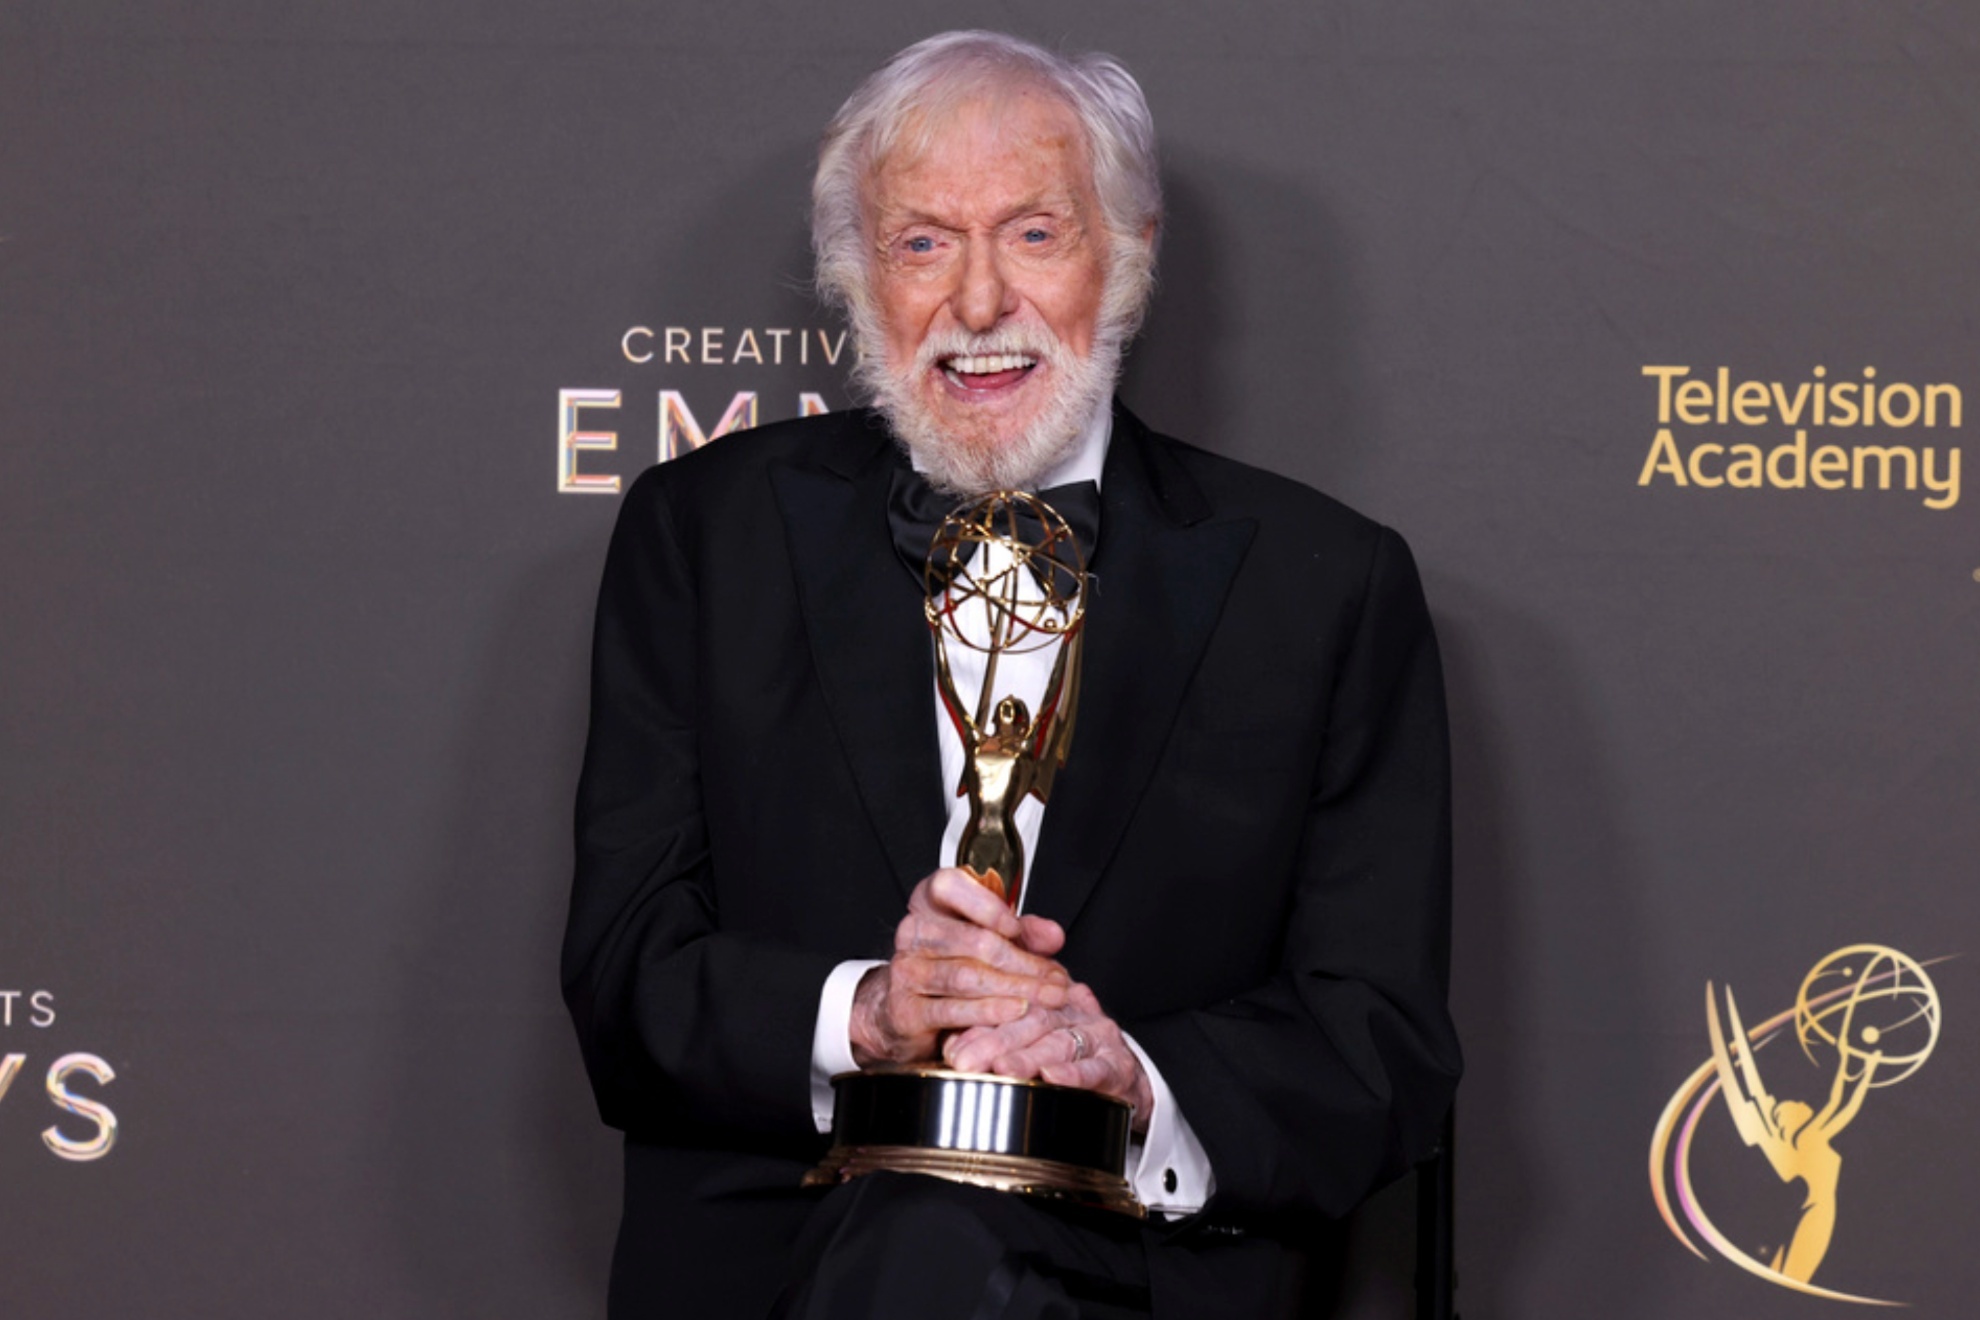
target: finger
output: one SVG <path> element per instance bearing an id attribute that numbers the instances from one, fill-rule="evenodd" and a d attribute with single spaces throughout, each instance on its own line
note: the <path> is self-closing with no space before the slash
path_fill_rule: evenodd
<path id="1" fill-rule="evenodd" d="M 1015 947 L 1005 938 L 976 924 L 938 913 L 911 911 L 896 927 L 895 952 L 936 956 L 971 956 L 986 961 L 1006 960 L 1002 946 Z"/>
<path id="2" fill-rule="evenodd" d="M 944 1041 L 941 1052 L 947 1066 L 958 1071 L 982 1074 L 993 1074 L 1027 1080 L 1036 1074 L 998 1066 L 1000 1062 L 1017 1056 L 997 1045 L 997 1034 L 1012 1024 L 1007 1023 L 1000 1026 L 972 1028 L 972 1039 L 965 1041 L 961 1033 L 951 1035 Z"/>
<path id="3" fill-rule="evenodd" d="M 999 1026 L 992 1032 L 973 1033 L 968 1038 L 958 1037 L 955 1042 L 959 1049 L 975 1044 L 979 1036 L 1000 1050 L 1022 1048 L 1063 1025 L 1062 1010 L 1049 1008 L 1033 1002 L 1026 1013 L 1019 1018 Z"/>
<path id="4" fill-rule="evenodd" d="M 1129 1078 L 1116 1056 L 1096 1055 L 1077 1061 L 1068 1060 L 1045 1064 L 1038 1069 L 1037 1077 L 1052 1084 L 1094 1091 L 1122 1098 Z"/>
<path id="5" fill-rule="evenodd" d="M 1019 942 L 1032 953 L 1049 957 L 1058 954 L 1064 947 L 1066 940 L 1065 932 L 1058 922 L 1036 915 L 1026 915 L 1020 918 L 1021 931 Z"/>
<path id="6" fill-rule="evenodd" d="M 1024 977 L 1038 984 L 1038 996 L 1047 1007 L 1058 1008 L 1069 1003 L 1072 981 L 1070 974 L 1054 960 L 1033 954 L 992 936 L 970 951 L 977 960 L 1006 974 Z"/>
<path id="7" fill-rule="evenodd" d="M 1061 1026 L 1038 1036 L 1029 1042 L 994 1056 L 984 1066 L 985 1070 L 1009 1076 L 1040 1077 L 1050 1066 L 1072 1062 L 1080 1050 L 1070 1031 Z M 1080 1027 L 1081 1033 L 1087 1041 L 1086 1049 L 1089 1056 L 1101 1045 L 1090 1028 Z"/>
<path id="8" fill-rule="evenodd" d="M 1060 1028 L 1039 1022 L 1035 1013 L 985 1033 L 959 1051 L 958 1067 L 971 1071 L 989 1073 L 1021 1080 L 1037 1079 L 1043 1064 L 1065 1056 L 1065 1048 L 1054 1041 L 1064 1034 Z M 1049 1030 L 1038 1032 L 1039 1025 L 1047 1025 Z"/>
<path id="9" fill-rule="evenodd" d="M 961 869 L 950 867 L 933 872 L 926 880 L 927 898 L 933 911 L 958 918 L 992 931 L 1008 940 L 1017 940 L 1022 930 L 1019 919 L 1002 898 Z"/>
<path id="10" fill-rule="evenodd" d="M 1056 1026 L 1062 1010 L 1045 1008 L 1034 1001 L 1023 1016 L 995 1029 L 997 1040 L 1015 1047 L 1028 1043 Z M 966 1037 L 955 1038 L 958 1047 L 970 1044 L 979 1036 L 989 1033 L 991 1029 L 986 1028 L 979 1032 L 972 1032 Z"/>
<path id="11" fill-rule="evenodd" d="M 1102 1008 L 1097 996 L 1088 984 L 1082 983 L 1074 983 L 1068 989 L 1068 1005 L 1078 1014 L 1096 1019 L 1111 1025 L 1111 1021 Z"/>
<path id="12" fill-rule="evenodd" d="M 1039 1080 L 1040 1071 L 1032 1062 L 1028 1051 L 999 1056 L 988 1063 L 968 1070 L 1007 1078 L 1018 1081 L 1028 1081 Z"/>
<path id="13" fill-rule="evenodd" d="M 977 1029 L 951 1038 L 945 1044 L 943 1053 L 952 1066 L 960 1070 L 983 1072 L 996 1071 L 996 1061 L 1028 1048 L 1061 1027 L 1062 1017 L 1057 1011 L 1041 1008 L 1034 1004 L 1031 1011 L 1019 1018 L 996 1027 Z"/>
<path id="14" fill-rule="evenodd" d="M 1063 999 L 1065 986 L 1052 984 L 1038 977 L 1004 970 L 974 959 L 917 956 L 893 962 L 895 990 L 918 996 L 942 998 L 1010 997 L 1028 1002 L 1035 999 L 1043 1001 L 1048 993 Z"/>
<path id="15" fill-rule="evenodd" d="M 1065 1003 L 1072 979 L 1060 964 L 1020 948 L 995 933 L 973 925 L 937 916 L 911 914 L 896 928 L 896 959 L 969 959 L 1008 975 L 1026 978 L 1039 983 L 1042 999 L 1054 1008 Z"/>
<path id="16" fill-rule="evenodd" d="M 986 997 L 982 998 L 911 998 L 899 1005 L 895 1020 L 904 1027 L 903 1034 L 917 1037 L 981 1027 L 997 1027 L 1022 1016 L 1026 1009 L 1025 1000 L 1008 997 Z"/>
<path id="17" fill-rule="evenodd" d="M 960 927 L 954 933 L 959 948 L 969 956 L 1005 970 L 1044 979 L 1055 980 L 1066 990 L 1070 990 L 1072 978 L 1056 960 L 1027 949 L 1007 938 L 983 928 Z"/>

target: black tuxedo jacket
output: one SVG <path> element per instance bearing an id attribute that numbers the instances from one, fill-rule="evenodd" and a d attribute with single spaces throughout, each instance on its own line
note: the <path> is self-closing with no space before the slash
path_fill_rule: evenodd
<path id="1" fill-rule="evenodd" d="M 1454 1088 L 1460 1057 L 1446 1011 L 1449 846 L 1446 724 L 1436 646 L 1410 555 L 1399 537 L 1312 490 L 1155 434 L 1118 408 L 1104 475 L 1077 735 L 1046 815 L 1026 904 L 1067 928 L 1063 961 L 1157 1062 L 1213 1163 L 1218 1191 L 1202 1217 L 1158 1229 L 1157 1312 L 1225 1314 L 1315 1217 L 1339 1216 L 1430 1146 Z M 614 1267 L 614 1315 L 760 1315 L 781 1282 L 781 1254 L 811 1202 L 794 1184 L 823 1148 L 808 1102 L 811 1041 L 821 983 L 841 959 L 886 956 L 910 889 L 935 866 L 945 815 L 921 585 L 894 554 L 885 511 L 890 474 L 904 460 L 878 416 L 862 410 L 742 431 L 644 474 L 627 493 L 605 568 L 596 625 L 590 729 L 577 810 L 577 868 L 563 961 L 563 983 L 604 1120 L 627 1133 L 625 1217 Z"/>

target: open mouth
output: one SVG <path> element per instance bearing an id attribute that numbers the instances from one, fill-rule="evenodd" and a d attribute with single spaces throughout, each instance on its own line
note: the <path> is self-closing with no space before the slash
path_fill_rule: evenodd
<path id="1" fill-rule="evenodd" d="M 1019 353 L 957 355 L 941 359 L 938 364 L 945 379 L 956 388 L 972 392 L 987 392 L 1007 388 L 1018 383 L 1035 369 L 1038 361 L 1033 355 Z"/>

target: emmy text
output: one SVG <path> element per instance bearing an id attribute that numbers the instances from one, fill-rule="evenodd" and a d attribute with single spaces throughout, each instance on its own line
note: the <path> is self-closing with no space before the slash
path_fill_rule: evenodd
<path id="1" fill-rule="evenodd" d="M 595 470 L 611 461 L 598 456 L 619 450 L 621 430 L 604 428 L 622 416 L 622 392 L 615 389 L 560 389 L 558 396 L 557 441 L 557 490 L 561 493 L 617 494 L 622 488 L 622 473 Z M 736 391 L 712 426 L 705 426 L 680 390 L 659 390 L 654 430 L 657 442 L 654 461 L 668 461 L 723 435 L 758 425 L 759 397 L 756 391 Z M 822 395 L 809 391 L 799 394 L 797 415 L 810 416 L 830 411 Z"/>
<path id="2" fill-rule="evenodd" d="M 59 1124 L 51 1124 L 40 1135 L 48 1150 L 61 1159 L 74 1162 L 94 1161 L 108 1154 L 117 1139 L 117 1117 L 104 1102 L 71 1089 L 76 1078 L 87 1078 L 100 1086 L 110 1083 L 117 1075 L 107 1062 L 93 1053 L 74 1052 L 57 1057 L 46 1069 L 44 1085 L 47 1098 L 58 1111 L 74 1117 L 90 1129 L 85 1136 L 67 1135 Z M 0 1103 L 6 1102 L 17 1078 L 26 1070 L 28 1055 L 16 1052 L 0 1056 Z"/>

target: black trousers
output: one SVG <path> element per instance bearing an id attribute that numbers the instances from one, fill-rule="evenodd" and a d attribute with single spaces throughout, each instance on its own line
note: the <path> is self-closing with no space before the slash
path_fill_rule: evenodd
<path id="1" fill-rule="evenodd" d="M 910 1175 L 874 1174 L 825 1191 L 798 1187 L 808 1162 L 628 1144 L 625 1211 L 612 1269 L 610 1320 L 811 1320 L 818 1316 L 892 1317 L 1073 1316 L 1110 1320 L 1151 1315 L 1157 1320 L 1316 1320 L 1330 1314 L 1339 1279 L 1341 1225 L 1316 1220 L 1237 1229 L 1215 1223 L 1138 1221 Z"/>
<path id="2" fill-rule="evenodd" d="M 778 1320 L 885 1320 L 894 1316 L 928 1320 L 1144 1320 L 1151 1313 L 1146 1234 L 1140 1223 L 1109 1212 L 1058 1205 L 910 1174 L 877 1173 L 834 1188 L 812 1214 L 793 1256 L 794 1277 L 772 1314 Z"/>

